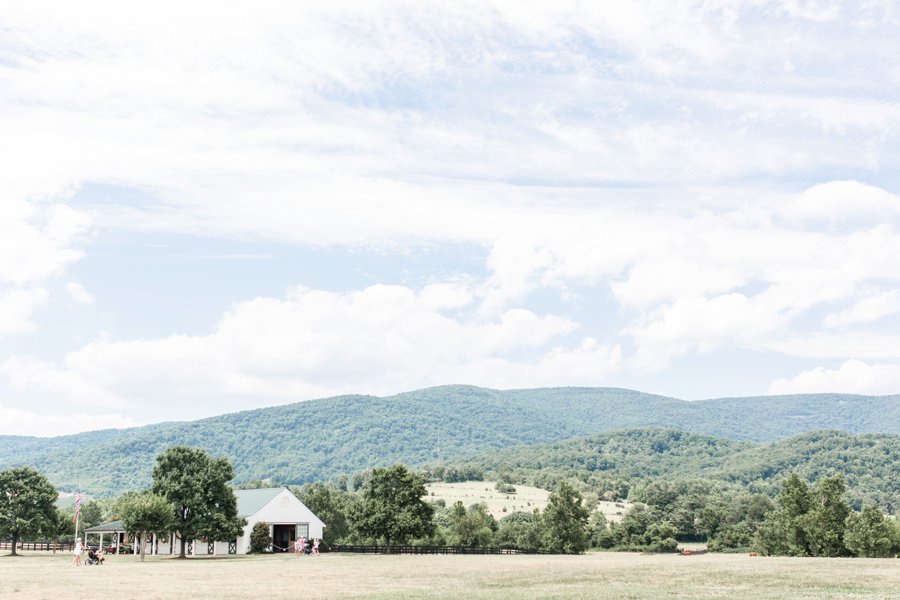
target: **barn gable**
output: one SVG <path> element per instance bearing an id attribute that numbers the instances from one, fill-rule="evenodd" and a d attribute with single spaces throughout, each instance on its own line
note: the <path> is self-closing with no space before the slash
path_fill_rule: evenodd
<path id="1" fill-rule="evenodd" d="M 287 551 L 292 547 L 295 540 L 300 537 L 313 538 L 321 538 L 324 533 L 325 524 L 304 504 L 285 487 L 235 491 L 239 516 L 248 520 L 243 535 L 238 541 L 238 553 L 249 552 L 250 542 L 250 533 L 257 522 L 267 522 L 273 541 L 273 551 Z"/>

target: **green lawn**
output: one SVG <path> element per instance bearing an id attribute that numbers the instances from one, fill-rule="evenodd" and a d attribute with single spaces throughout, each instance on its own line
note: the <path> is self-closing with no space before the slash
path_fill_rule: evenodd
<path id="1" fill-rule="evenodd" d="M 325 554 L 317 558 L 284 555 L 193 559 L 153 558 L 142 564 L 133 557 L 111 557 L 103 567 L 71 567 L 69 556 L 28 554 L 20 558 L 0 557 L 0 580 L 6 598 L 160 598 L 175 599 L 202 598 L 361 598 L 378 599 L 461 598 L 477 600 L 601 598 L 606 599 L 707 599 L 718 598 L 787 599 L 900 599 L 900 560 L 759 558 L 742 555 L 705 555 L 692 557 L 614 553 L 591 553 L 581 556 L 390 556 Z"/>

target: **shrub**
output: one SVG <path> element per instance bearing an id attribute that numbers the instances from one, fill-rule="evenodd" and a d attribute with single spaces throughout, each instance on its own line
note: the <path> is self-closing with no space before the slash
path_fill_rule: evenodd
<path id="1" fill-rule="evenodd" d="M 257 522 L 254 526 L 251 532 L 250 539 L 250 553 L 260 553 L 269 552 L 273 542 L 272 538 L 269 532 L 269 525 L 265 522 Z"/>

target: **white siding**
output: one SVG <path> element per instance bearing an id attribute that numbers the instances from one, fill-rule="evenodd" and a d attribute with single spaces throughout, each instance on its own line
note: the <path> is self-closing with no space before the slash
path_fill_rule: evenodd
<path id="1" fill-rule="evenodd" d="M 323 538 L 325 524 L 316 515 L 289 491 L 286 487 L 253 515 L 247 517 L 247 524 L 244 529 L 243 535 L 238 539 L 237 552 L 242 554 L 248 552 L 250 548 L 250 534 L 255 524 L 261 521 L 270 525 L 279 524 L 309 524 L 309 536 L 315 538 Z"/>

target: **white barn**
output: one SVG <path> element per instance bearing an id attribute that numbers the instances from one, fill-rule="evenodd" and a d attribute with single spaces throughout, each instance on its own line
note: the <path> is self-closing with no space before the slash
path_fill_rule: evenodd
<path id="1" fill-rule="evenodd" d="M 257 522 L 268 522 L 273 542 L 273 551 L 287 551 L 292 548 L 295 540 L 300 537 L 311 538 L 323 538 L 325 525 L 314 513 L 286 488 L 282 487 L 247 490 L 236 490 L 238 516 L 248 519 L 243 534 L 237 541 L 236 553 L 248 553 L 250 548 L 250 533 Z"/>
<path id="2" fill-rule="evenodd" d="M 246 554 L 250 549 L 250 535 L 254 525 L 259 522 L 268 522 L 274 552 L 285 552 L 292 548 L 295 540 L 300 537 L 313 538 L 323 538 L 325 524 L 285 487 L 234 491 L 237 501 L 238 516 L 248 521 L 241 536 L 233 540 L 223 541 L 195 540 L 187 542 L 188 552 L 192 555 Z M 169 541 L 160 541 L 155 536 L 147 541 L 146 554 L 177 554 L 180 549 L 180 539 L 171 535 Z M 84 530 L 85 534 L 100 535 L 101 545 L 105 534 L 113 534 L 118 545 L 119 538 L 128 539 L 119 521 Z M 134 553 L 139 553 L 138 544 L 134 545 Z"/>

